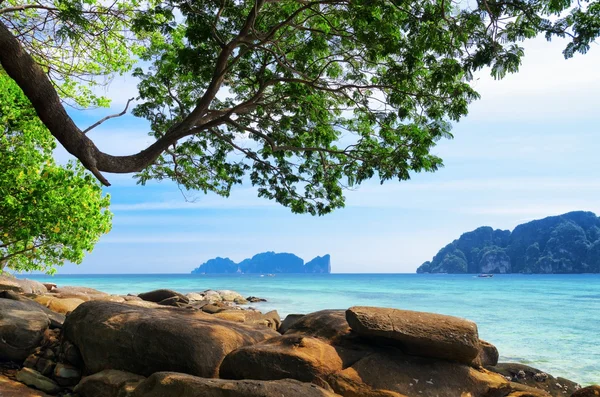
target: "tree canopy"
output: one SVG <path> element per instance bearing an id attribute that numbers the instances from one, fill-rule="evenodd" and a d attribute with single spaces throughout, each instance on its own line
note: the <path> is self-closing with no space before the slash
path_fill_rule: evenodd
<path id="1" fill-rule="evenodd" d="M 20 7 L 15 0 L 7 0 L 10 6 L 0 10 L 0 63 L 28 96 L 44 124 L 64 147 L 104 184 L 110 184 L 102 173 L 136 173 L 141 184 L 150 179 L 172 179 L 186 188 L 228 195 L 232 186 L 248 178 L 262 197 L 273 199 L 299 213 L 324 214 L 344 204 L 343 189 L 373 178 L 407 180 L 413 172 L 434 171 L 442 165 L 442 159 L 430 153 L 438 140 L 450 136 L 451 123 L 466 115 L 469 103 L 479 96 L 469 84 L 473 72 L 488 66 L 496 79 L 517 71 L 524 53 L 518 42 L 542 34 L 569 38 L 564 57 L 586 52 L 600 33 L 600 5 L 599 1 L 541 0 L 480 0 L 473 4 L 441 0 L 197 0 L 192 2 L 177 0 L 137 3 L 118 1 L 108 8 L 89 0 L 32 0 Z M 43 32 L 44 40 L 54 44 L 67 39 L 68 48 L 82 49 L 91 36 L 101 47 L 79 52 L 83 69 L 92 75 L 126 71 L 135 55 L 146 63 L 133 71 L 139 79 L 140 104 L 132 112 L 149 120 L 155 142 L 140 153 L 117 157 L 99 150 L 91 139 L 68 116 L 61 101 L 60 82 L 48 78 L 55 51 L 40 55 L 23 32 L 28 25 Z M 54 17 L 51 27 L 39 23 L 42 14 Z M 119 43 L 114 60 L 110 56 L 111 43 Z M 17 15 L 22 26 L 10 22 Z M 126 52 L 128 39 L 134 46 Z"/>
<path id="2" fill-rule="evenodd" d="M 107 210 L 110 200 L 107 195 L 103 195 L 101 186 L 81 165 L 71 162 L 65 166 L 55 164 L 52 153 L 56 145 L 55 139 L 40 121 L 30 103 L 16 83 L 0 70 L 0 170 L 0 266 L 0 270 L 8 267 L 17 271 L 38 270 L 51 273 L 66 261 L 80 263 L 87 251 L 91 251 L 100 236 L 110 230 L 112 214 Z"/>

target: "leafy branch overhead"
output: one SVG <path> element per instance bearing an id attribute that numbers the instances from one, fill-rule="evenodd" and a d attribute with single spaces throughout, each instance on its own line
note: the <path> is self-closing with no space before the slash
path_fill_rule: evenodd
<path id="1" fill-rule="evenodd" d="M 19 84 L 52 134 L 105 184 L 109 184 L 101 172 L 118 173 L 137 172 L 141 184 L 150 179 L 171 179 L 188 188 L 228 195 L 232 186 L 248 176 L 261 195 L 298 211 L 321 215 L 344 205 L 343 188 L 374 178 L 408 180 L 411 172 L 436 171 L 443 161 L 430 152 L 440 138 L 450 137 L 450 123 L 466 115 L 469 103 L 479 97 L 468 83 L 474 71 L 488 66 L 496 79 L 517 71 L 524 53 L 518 42 L 541 34 L 570 38 L 563 55 L 568 58 L 577 52 L 585 53 L 600 32 L 600 3 L 545 0 L 482 0 L 470 6 L 445 0 L 302 0 L 227 0 L 159 1 L 152 3 L 117 2 L 106 8 L 97 3 L 66 0 L 44 6 L 58 9 L 51 29 L 39 25 L 43 3 L 33 3 L 28 10 L 16 10 L 18 4 L 0 5 L 0 62 L 9 75 Z M 149 119 L 155 142 L 140 153 L 117 157 L 100 151 L 63 110 L 59 83 L 48 75 L 55 60 L 37 52 L 25 29 L 35 24 L 52 44 L 67 42 L 74 49 L 94 37 L 92 54 L 80 51 L 76 62 L 91 62 L 91 75 L 126 71 L 134 54 L 150 66 L 133 70 L 141 80 L 135 115 Z M 57 71 L 68 82 L 68 70 Z M 9 23 L 17 14 L 21 25 Z M 110 43 L 117 43 L 113 60 Z M 129 41 L 133 52 L 123 51 Z"/>

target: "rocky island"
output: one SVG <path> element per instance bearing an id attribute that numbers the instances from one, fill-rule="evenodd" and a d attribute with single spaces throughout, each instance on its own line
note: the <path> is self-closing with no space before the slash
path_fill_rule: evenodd
<path id="1" fill-rule="evenodd" d="M 287 273 L 331 273 L 331 264 L 330 255 L 318 256 L 305 264 L 303 259 L 291 253 L 284 253 L 267 252 L 261 253 L 237 263 L 228 258 L 223 258 L 219 257 L 209 260 L 192 271 L 191 274 L 218 273 L 247 273 L 264 274 Z"/>
<path id="2" fill-rule="evenodd" d="M 461 396 L 484 397 L 598 397 L 600 386 L 582 387 L 576 383 L 523 364 L 498 362 L 499 354 L 495 346 L 479 338 L 477 325 L 470 320 L 438 314 L 385 308 L 353 306 L 345 310 L 324 310 L 312 313 L 290 315 L 281 321 L 276 311 L 261 313 L 247 305 L 254 300 L 228 290 L 218 291 L 208 290 L 183 294 L 176 291 L 161 289 L 135 295 L 111 295 L 91 288 L 60 286 L 0 276 L 0 396 L 7 397 L 202 397 L 447 397 Z"/>
<path id="3" fill-rule="evenodd" d="M 507 230 L 496 230 L 486 226 L 464 234 L 440 250 L 431 260 L 424 263 L 417 269 L 417 273 L 523 273 L 527 274 L 578 273 L 600 273 L 600 218 L 591 212 L 577 211 L 533 221 L 517 226 L 512 232 Z"/>

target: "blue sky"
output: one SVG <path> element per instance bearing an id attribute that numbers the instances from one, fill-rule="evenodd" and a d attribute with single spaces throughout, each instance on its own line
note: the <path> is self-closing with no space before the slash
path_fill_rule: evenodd
<path id="1" fill-rule="evenodd" d="M 600 72 L 600 50 L 596 44 L 587 55 L 564 61 L 561 52 L 564 43 L 538 39 L 525 43 L 526 56 L 520 72 L 497 82 L 483 72 L 473 83 L 483 98 L 471 106 L 470 114 L 453 128 L 455 139 L 441 142 L 434 152 L 444 159 L 446 167 L 433 174 L 416 174 L 410 182 L 366 183 L 359 190 L 347 192 L 347 207 L 324 217 L 291 214 L 289 210 L 267 200 L 258 198 L 250 185 L 236 188 L 228 199 L 195 192 L 188 194 L 194 202 L 186 202 L 175 184 L 163 182 L 139 187 L 129 175 L 106 175 L 113 185 L 105 190 L 112 195 L 113 230 L 103 237 L 81 265 L 65 265 L 58 273 L 186 273 L 212 257 L 226 256 L 238 261 L 262 251 L 292 252 L 308 260 L 318 255 L 332 254 L 332 272 L 414 272 L 417 266 L 429 259 L 444 245 L 468 231 L 482 225 L 510 230 L 524 221 L 574 210 L 589 210 L 600 214 L 600 139 Z M 90 133 L 101 149 L 113 154 L 132 154 L 150 143 L 145 122 L 128 115 L 107 122 Z M 105 93 L 114 100 L 111 109 L 71 113 L 79 127 L 86 127 L 105 115 L 121 111 L 127 99 L 136 95 L 135 79 L 115 78 Z M 55 153 L 60 162 L 70 156 L 61 148 Z"/>

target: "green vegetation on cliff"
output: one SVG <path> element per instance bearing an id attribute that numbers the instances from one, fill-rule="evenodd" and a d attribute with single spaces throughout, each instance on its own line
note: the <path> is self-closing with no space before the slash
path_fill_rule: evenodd
<path id="1" fill-rule="evenodd" d="M 440 250 L 431 260 L 424 263 L 417 269 L 417 273 L 600 273 L 600 219 L 594 213 L 579 211 L 533 221 L 517 226 L 512 233 L 506 230 L 494 230 L 490 227 L 481 227 L 465 234 Z"/>

